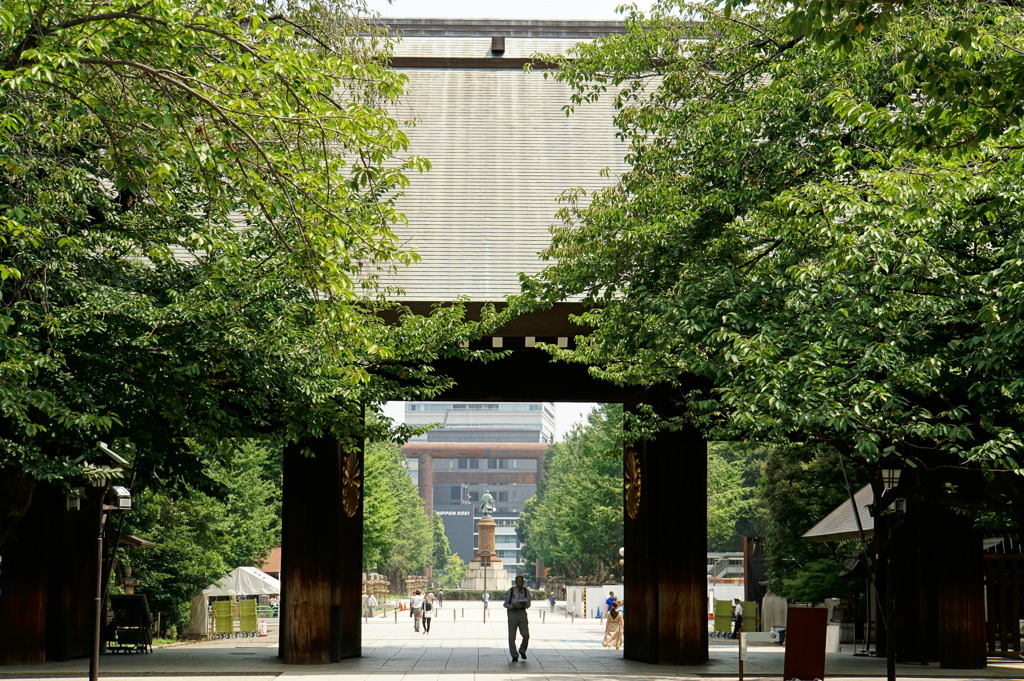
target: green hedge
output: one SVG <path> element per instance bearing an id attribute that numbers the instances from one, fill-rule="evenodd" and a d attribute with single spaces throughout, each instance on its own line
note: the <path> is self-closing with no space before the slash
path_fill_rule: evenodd
<path id="1" fill-rule="evenodd" d="M 446 589 L 444 599 L 456 601 L 482 601 L 483 590 L 450 590 Z M 503 602 L 508 589 L 502 589 L 500 590 L 488 590 L 491 601 L 496 601 Z M 545 600 L 548 595 L 546 591 L 531 589 L 530 592 L 532 600 Z M 427 590 L 437 595 L 439 590 L 434 589 Z"/>

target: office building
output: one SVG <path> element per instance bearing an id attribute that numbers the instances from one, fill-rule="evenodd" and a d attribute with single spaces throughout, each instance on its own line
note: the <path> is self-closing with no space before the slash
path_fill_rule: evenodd
<path id="1" fill-rule="evenodd" d="M 524 561 L 515 528 L 524 503 L 534 495 L 542 472 L 545 453 L 554 436 L 554 406 L 549 403 L 414 402 L 405 405 L 405 423 L 412 425 L 439 425 L 403 447 L 410 473 L 427 507 L 442 517 L 452 551 L 467 562 L 473 558 L 477 547 L 475 527 L 481 516 L 479 501 L 486 490 L 494 497 L 495 551 L 511 578 L 522 572 Z"/>

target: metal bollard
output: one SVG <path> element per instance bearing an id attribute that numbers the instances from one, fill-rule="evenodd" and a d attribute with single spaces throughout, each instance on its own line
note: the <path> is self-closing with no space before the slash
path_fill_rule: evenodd
<path id="1" fill-rule="evenodd" d="M 397 624 L 398 609 L 396 608 L 394 612 L 395 618 L 395 623 Z"/>

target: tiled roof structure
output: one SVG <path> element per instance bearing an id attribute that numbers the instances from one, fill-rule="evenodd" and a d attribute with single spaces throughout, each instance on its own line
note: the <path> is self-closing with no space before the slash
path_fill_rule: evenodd
<path id="1" fill-rule="evenodd" d="M 804 533 L 802 537 L 818 542 L 840 541 L 860 538 L 860 532 L 850 503 L 847 499 L 837 507 L 808 531 Z M 868 507 L 874 500 L 870 483 L 854 494 L 855 501 L 865 538 L 872 538 L 874 531 L 874 518 L 869 514 Z"/>
<path id="2" fill-rule="evenodd" d="M 578 106 L 574 115 L 567 117 L 562 108 L 569 103 L 569 88 L 537 71 L 525 73 L 521 66 L 534 52 L 559 53 L 581 40 L 622 30 L 619 22 L 582 22 L 427 20 L 382 20 L 402 39 L 395 51 L 394 67 L 409 76 L 405 97 L 393 112 L 400 120 L 413 119 L 417 125 L 406 130 L 411 142 L 410 153 L 430 159 L 432 171 L 415 176 L 398 205 L 410 222 L 398 232 L 407 246 L 420 254 L 423 262 L 401 271 L 393 283 L 405 289 L 405 301 L 446 301 L 465 296 L 474 301 L 499 301 L 519 290 L 519 272 L 536 272 L 543 266 L 537 254 L 549 244 L 549 227 L 557 222 L 558 195 L 575 185 L 593 189 L 609 185 L 624 166 L 625 145 L 615 137 L 611 102 Z M 611 177 L 600 176 L 605 167 L 611 169 Z"/>

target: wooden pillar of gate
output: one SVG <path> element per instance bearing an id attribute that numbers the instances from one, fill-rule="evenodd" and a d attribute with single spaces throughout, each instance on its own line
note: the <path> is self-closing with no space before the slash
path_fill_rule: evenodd
<path id="1" fill-rule="evenodd" d="M 38 486 L 27 512 L 4 544 L 0 574 L 0 664 L 9 665 L 43 664 L 46 660 L 48 575 L 52 537 L 53 509 L 46 502 L 47 496 Z"/>
<path id="2" fill-rule="evenodd" d="M 101 499 L 98 488 L 87 487 L 78 510 L 68 510 L 66 494 L 54 485 L 37 482 L 28 511 L 3 548 L 3 565 L 0 571 L 0 664 L 39 664 L 88 657 L 93 650 L 96 615 L 97 551 Z M 108 526 L 104 540 L 104 555 L 110 554 L 112 537 Z"/>
<path id="3" fill-rule="evenodd" d="M 624 658 L 656 664 L 687 665 L 700 664 L 708 660 L 706 539 L 707 443 L 695 430 L 660 433 L 657 438 L 628 445 L 624 453 L 624 581 L 626 594 Z M 641 396 L 640 400 L 664 409 L 670 408 L 667 403 L 657 403 Z M 626 404 L 627 409 L 635 408 L 635 402 Z"/>
<path id="4" fill-rule="evenodd" d="M 282 545 L 282 613 L 279 652 L 284 662 L 292 664 L 320 664 L 358 656 L 361 652 L 361 623 L 363 487 L 363 450 L 343 451 L 337 439 L 325 437 L 306 440 L 285 450 L 284 461 Z"/>
<path id="5" fill-rule="evenodd" d="M 892 564 L 894 592 L 882 598 L 893 598 L 895 611 L 893 620 L 894 640 L 884 631 L 878 648 L 884 652 L 890 644 L 894 645 L 898 663 L 929 663 L 938 661 L 941 667 L 953 669 L 981 669 L 987 666 L 987 643 L 985 633 L 985 606 L 984 571 L 981 536 L 973 529 L 971 520 L 937 500 L 939 486 L 948 479 L 949 472 L 904 471 L 907 481 L 901 480 L 901 487 L 911 492 L 904 515 L 888 513 L 876 520 L 876 532 L 887 538 L 884 548 L 892 553 L 894 560 Z"/>
<path id="6" fill-rule="evenodd" d="M 90 656 L 94 644 L 96 573 L 98 567 L 95 557 L 102 488 L 89 488 L 81 500 L 79 510 L 66 511 L 67 502 L 64 493 L 51 485 L 49 489 L 49 504 L 56 517 L 51 528 L 54 540 L 50 555 L 50 586 L 47 601 L 47 659 L 63 661 Z M 123 516 L 119 516 L 109 523 L 105 533 L 104 552 L 105 558 L 110 556 L 117 537 L 110 529 L 110 525 L 121 520 Z"/>
<path id="7" fill-rule="evenodd" d="M 895 595 L 897 612 L 895 619 L 897 660 L 901 662 L 926 663 L 938 661 L 941 667 L 955 669 L 981 669 L 987 666 L 987 643 L 985 635 L 984 570 L 980 535 L 972 529 L 970 521 L 946 506 L 926 501 L 909 500 L 907 516 L 894 534 L 897 559 L 895 567 L 897 587 Z"/>
<path id="8" fill-rule="evenodd" d="M 987 665 L 987 642 L 985 634 L 984 570 L 981 535 L 973 529 L 970 519 L 943 508 L 948 521 L 945 527 L 933 526 L 933 546 L 941 546 L 946 542 L 944 549 L 934 551 L 937 569 L 935 590 L 939 597 L 937 607 L 937 650 L 940 667 L 956 669 L 984 669 Z"/>

